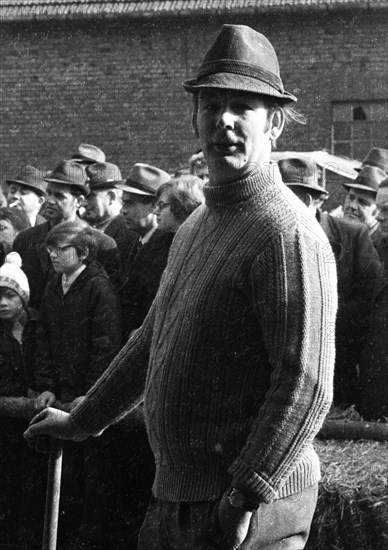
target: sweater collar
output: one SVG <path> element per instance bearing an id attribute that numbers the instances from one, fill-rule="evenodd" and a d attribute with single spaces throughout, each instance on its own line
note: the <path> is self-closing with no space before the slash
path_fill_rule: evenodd
<path id="1" fill-rule="evenodd" d="M 281 178 L 277 163 L 267 163 L 261 167 L 255 167 L 242 178 L 231 183 L 219 186 L 212 186 L 208 185 L 204 187 L 204 191 L 206 204 L 209 208 L 213 208 L 223 206 L 230 206 L 249 199 L 255 196 L 264 194 L 273 188 L 275 182 L 281 182 Z"/>

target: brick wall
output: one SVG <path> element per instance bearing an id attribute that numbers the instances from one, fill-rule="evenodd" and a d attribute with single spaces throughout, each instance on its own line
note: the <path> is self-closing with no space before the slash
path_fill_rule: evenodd
<path id="1" fill-rule="evenodd" d="M 213 39 L 222 23 L 248 24 L 267 35 L 278 52 L 283 80 L 287 89 L 299 96 L 298 108 L 309 117 L 307 125 L 289 128 L 278 143 L 280 149 L 312 150 L 331 147 L 331 101 L 349 99 L 382 99 L 386 97 L 386 12 L 356 11 L 283 13 L 261 16 L 172 17 L 146 21 L 126 19 L 2 24 L 0 42 L 1 54 L 1 93 L 0 100 L 1 145 L 0 156 L 2 179 L 15 173 L 22 164 L 29 163 L 48 169 L 70 155 L 79 142 L 93 143 L 103 148 L 109 160 L 118 164 L 126 176 L 133 162 L 144 161 L 171 170 L 183 164 L 198 145 L 191 131 L 190 120 L 191 99 L 180 86 L 181 81 L 193 76 L 204 52 Z"/>

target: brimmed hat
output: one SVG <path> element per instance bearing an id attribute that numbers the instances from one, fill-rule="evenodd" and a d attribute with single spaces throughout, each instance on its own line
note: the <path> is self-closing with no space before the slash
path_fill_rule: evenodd
<path id="1" fill-rule="evenodd" d="M 386 172 L 377 167 L 365 165 L 361 167 L 361 169 L 356 179 L 352 183 L 344 184 L 343 183 L 343 187 L 348 190 L 351 189 L 358 189 L 362 191 L 366 191 L 372 194 L 376 195 L 378 187 L 381 181 L 385 179 L 387 176 Z"/>
<path id="2" fill-rule="evenodd" d="M 21 185 L 30 189 L 37 194 L 41 196 L 45 196 L 46 192 L 47 183 L 44 179 L 44 173 L 31 165 L 27 165 L 21 169 L 15 178 L 6 180 L 6 184 L 14 184 Z"/>
<path id="3" fill-rule="evenodd" d="M 376 167 L 382 170 L 388 174 L 388 150 L 381 148 L 377 148 L 375 147 L 370 150 L 364 160 L 363 160 L 361 168 L 356 168 L 357 171 L 359 171 L 365 166 L 371 166 Z"/>
<path id="4" fill-rule="evenodd" d="M 122 177 L 121 173 L 119 169 L 116 165 L 109 163 L 95 163 L 86 167 L 86 173 L 89 179 L 89 187 L 91 191 L 94 190 L 108 189 L 114 187 L 114 183 L 122 183 Z"/>
<path id="5" fill-rule="evenodd" d="M 29 285 L 27 277 L 21 268 L 22 262 L 20 255 L 16 252 L 10 252 L 5 258 L 4 263 L 0 268 L 0 287 L 10 288 L 19 295 L 25 307 L 28 304 L 30 293 Z"/>
<path id="6" fill-rule="evenodd" d="M 85 165 L 86 165 L 98 162 L 99 163 L 104 163 L 106 159 L 105 153 L 99 148 L 93 145 L 81 143 L 78 147 L 77 152 L 70 159 Z"/>
<path id="7" fill-rule="evenodd" d="M 320 194 L 329 195 L 328 191 L 322 187 L 317 182 L 317 177 L 318 173 L 316 163 L 310 160 L 299 158 L 292 158 L 288 159 L 282 159 L 278 161 L 279 169 L 284 183 L 289 187 L 298 187 L 305 188 Z"/>
<path id="8" fill-rule="evenodd" d="M 297 101 L 296 97 L 290 93 L 285 91 L 280 75 L 278 59 L 273 46 L 265 36 L 249 27 L 242 25 L 233 25 L 225 24 L 221 29 L 215 41 L 204 57 L 195 79 L 184 81 L 183 86 L 187 92 L 194 93 L 203 88 L 222 88 L 250 92 L 273 97 L 280 100 L 284 103 Z"/>
<path id="9" fill-rule="evenodd" d="M 127 179 L 123 182 L 114 185 L 114 187 L 133 194 L 137 194 L 145 196 L 156 196 L 156 192 L 160 185 L 168 182 L 172 177 L 166 172 L 158 168 L 142 163 L 138 163 L 133 166 Z"/>
<path id="10" fill-rule="evenodd" d="M 48 177 L 45 178 L 46 181 L 66 185 L 80 189 L 83 193 L 88 194 L 89 192 L 89 188 L 87 184 L 87 175 L 84 166 L 73 160 L 67 160 L 61 162 Z"/>

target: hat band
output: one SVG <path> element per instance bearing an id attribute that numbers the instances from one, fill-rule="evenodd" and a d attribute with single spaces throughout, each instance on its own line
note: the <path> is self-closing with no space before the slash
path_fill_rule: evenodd
<path id="1" fill-rule="evenodd" d="M 140 182 L 135 181 L 128 178 L 125 182 L 125 184 L 135 188 L 141 191 L 155 195 L 156 195 L 156 191 L 147 185 Z"/>
<path id="2" fill-rule="evenodd" d="M 211 74 L 224 72 L 236 74 L 253 78 L 266 83 L 272 86 L 281 93 L 284 93 L 284 89 L 282 81 L 277 75 L 273 73 L 251 64 L 239 61 L 228 60 L 224 60 L 210 61 L 203 64 L 199 69 L 197 78 L 198 82 L 202 78 Z"/>
<path id="3" fill-rule="evenodd" d="M 283 179 L 284 184 L 303 185 L 317 186 L 314 176 L 310 177 L 303 177 L 299 178 L 296 176 L 291 179 L 292 180 L 287 180 Z"/>

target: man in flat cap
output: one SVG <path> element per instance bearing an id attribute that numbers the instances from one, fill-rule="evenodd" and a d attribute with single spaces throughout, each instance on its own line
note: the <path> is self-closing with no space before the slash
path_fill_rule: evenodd
<path id="1" fill-rule="evenodd" d="M 337 303 L 335 266 L 325 261 L 323 250 L 328 241 L 320 227 L 293 193 L 285 187 L 275 166 L 270 163 L 271 144 L 281 135 L 287 105 L 297 99 L 283 89 L 276 52 L 263 35 L 246 26 L 224 25 L 201 65 L 196 79 L 183 83 L 194 98 L 193 125 L 209 167 L 209 184 L 204 188 L 206 204 L 198 208 L 179 229 L 175 237 L 156 298 L 141 328 L 136 332 L 83 402 L 68 417 L 48 409 L 36 417 L 25 436 L 31 438 L 40 433 L 81 440 L 100 431 L 143 400 L 147 429 L 156 464 L 153 494 L 139 538 L 139 550 L 260 549 L 303 549 L 316 503 L 320 467 L 312 442 L 331 404 L 334 355 L 333 329 Z"/>
<path id="2" fill-rule="evenodd" d="M 51 228 L 63 221 L 74 221 L 78 218 L 77 213 L 89 192 L 89 188 L 87 184 L 87 177 L 84 166 L 71 160 L 61 162 L 45 180 L 47 184 L 47 201 L 45 214 L 48 219 L 45 223 L 20 232 L 14 242 L 13 249 L 19 253 L 22 259 L 24 270 L 29 280 L 30 286 L 30 303 L 32 307 L 39 309 L 45 287 L 47 282 L 54 272 L 44 243 L 47 235 Z M 103 266 L 114 283 L 118 284 L 121 268 L 119 252 L 114 240 L 95 229 L 94 233 L 97 244 L 97 259 Z"/>

